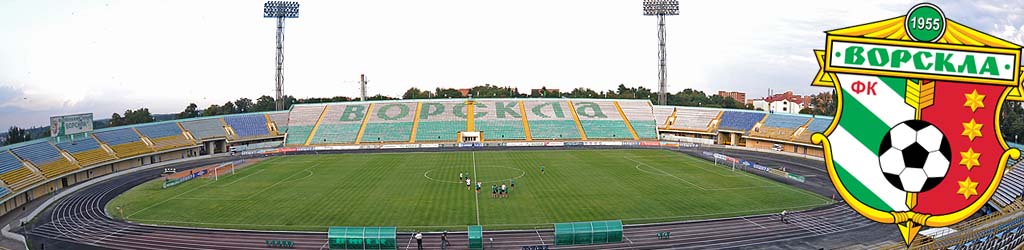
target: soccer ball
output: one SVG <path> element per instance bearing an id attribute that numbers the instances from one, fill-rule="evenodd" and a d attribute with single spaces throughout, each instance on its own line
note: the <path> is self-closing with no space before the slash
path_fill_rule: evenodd
<path id="1" fill-rule="evenodd" d="M 879 162 L 883 174 L 890 184 L 901 190 L 914 193 L 927 191 L 938 185 L 947 173 L 951 159 L 951 151 L 949 143 L 944 134 L 935 126 L 928 122 L 920 120 L 907 120 L 891 128 L 882 139 L 879 149 Z"/>

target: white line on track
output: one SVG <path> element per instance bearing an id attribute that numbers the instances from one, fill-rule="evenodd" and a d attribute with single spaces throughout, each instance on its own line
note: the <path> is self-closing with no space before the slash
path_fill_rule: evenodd
<path id="1" fill-rule="evenodd" d="M 767 229 L 765 227 L 757 223 L 750 220 L 745 217 L 742 217 L 744 220 L 757 226 L 763 229 Z"/>
<path id="2" fill-rule="evenodd" d="M 477 225 L 481 225 L 479 207 L 479 194 L 477 191 L 475 194 L 476 209 L 476 213 Z M 475 151 L 472 151 L 472 159 L 474 175 L 473 179 L 478 180 L 479 180 L 477 176 L 477 171 L 475 159 Z"/>
<path id="3" fill-rule="evenodd" d="M 537 235 L 541 242 L 541 245 L 546 245 L 546 244 L 543 239 L 543 238 L 539 232 L 539 231 L 535 229 L 534 231 L 535 231 Z"/>

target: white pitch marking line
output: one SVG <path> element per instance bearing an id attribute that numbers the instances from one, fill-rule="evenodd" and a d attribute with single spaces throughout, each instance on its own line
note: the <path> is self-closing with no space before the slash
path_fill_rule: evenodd
<path id="1" fill-rule="evenodd" d="M 476 213 L 477 225 L 481 225 L 480 219 L 479 204 L 479 193 L 475 193 L 476 211 Z M 474 179 L 479 180 L 477 176 L 477 171 L 475 159 L 475 151 L 472 151 L 472 155 L 473 171 Z M 471 190 L 472 192 L 472 187 Z"/>
<path id="2" fill-rule="evenodd" d="M 745 217 L 742 217 L 744 220 L 758 226 L 759 227 L 763 229 L 767 229 L 767 228 L 757 223 L 750 220 Z"/>
<path id="3" fill-rule="evenodd" d="M 665 174 L 676 179 L 680 180 L 697 188 L 703 191 L 708 191 L 707 189 L 699 185 L 693 183 L 689 181 L 671 174 L 655 167 L 649 164 L 644 163 L 630 158 L 628 157 L 622 157 L 624 158 L 639 164 L 645 165 Z"/>

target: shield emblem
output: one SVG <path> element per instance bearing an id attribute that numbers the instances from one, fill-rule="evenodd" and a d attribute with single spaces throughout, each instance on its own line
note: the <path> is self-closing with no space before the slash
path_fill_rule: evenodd
<path id="1" fill-rule="evenodd" d="M 1021 85 L 1020 46 L 980 32 L 950 20 L 935 5 L 923 4 L 914 7 L 904 16 L 827 32 L 826 49 L 815 51 L 821 69 L 811 85 L 836 88 L 838 107 L 835 119 L 827 130 L 812 137 L 812 142 L 823 146 L 828 173 L 838 193 L 856 211 L 867 218 L 880 223 L 897 224 L 908 247 L 922 226 L 941 227 L 960 222 L 976 212 L 989 200 L 999 184 L 1009 159 L 1020 159 L 1020 152 L 1007 146 L 1001 135 L 999 124 L 1000 110 L 1005 100 L 1022 100 Z"/>

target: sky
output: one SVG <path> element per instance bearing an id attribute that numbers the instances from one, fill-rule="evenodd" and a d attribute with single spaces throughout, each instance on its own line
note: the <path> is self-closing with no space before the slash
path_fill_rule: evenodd
<path id="1" fill-rule="evenodd" d="M 542 86 L 566 90 L 581 86 L 604 91 L 622 84 L 657 89 L 657 18 L 642 15 L 642 1 L 530 0 L 508 1 L 455 0 L 443 1 L 360 1 L 301 1 L 300 18 L 287 20 L 284 48 L 285 94 L 300 97 L 358 96 L 358 76 L 365 73 L 369 81 L 368 94 L 399 96 L 410 87 L 432 90 L 437 87 L 463 88 L 486 84 L 518 87 L 522 93 Z M 109 118 L 111 113 L 146 107 L 154 113 L 178 113 L 190 102 L 205 107 L 246 97 L 254 100 L 261 95 L 274 95 L 275 21 L 261 17 L 263 1 L 238 1 L 146 0 L 110 1 L 0 0 L 0 126 L 46 126 L 49 116 L 92 112 L 97 119 Z M 904 15 L 917 1 L 889 0 L 822 1 L 774 1 L 681 1 L 680 15 L 667 17 L 668 84 L 670 93 L 692 88 L 712 93 L 721 90 L 746 92 L 749 99 L 766 96 L 769 88 L 779 91 L 791 90 L 803 95 L 827 90 L 808 86 L 818 69 L 811 50 L 825 48 L 824 31 Z M 948 18 L 1018 44 L 1024 44 L 1024 1 L 936 1 Z"/>

